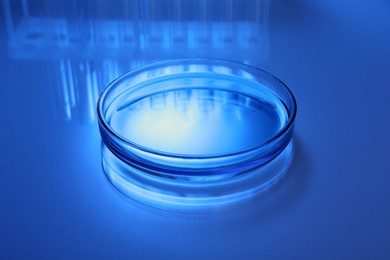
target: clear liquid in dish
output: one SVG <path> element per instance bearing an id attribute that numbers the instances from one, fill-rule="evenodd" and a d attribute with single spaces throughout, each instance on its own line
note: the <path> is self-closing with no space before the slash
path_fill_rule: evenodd
<path id="1" fill-rule="evenodd" d="M 265 92 L 261 98 L 256 98 L 236 92 L 206 88 L 188 88 L 184 89 L 177 89 L 156 93 L 119 107 L 109 118 L 108 122 L 114 131 L 123 138 L 131 142 L 144 147 L 166 153 L 195 156 L 200 155 L 218 155 L 236 152 L 250 148 L 267 141 L 277 134 L 285 126 L 288 116 L 286 109 L 282 102 L 271 92 Z"/>

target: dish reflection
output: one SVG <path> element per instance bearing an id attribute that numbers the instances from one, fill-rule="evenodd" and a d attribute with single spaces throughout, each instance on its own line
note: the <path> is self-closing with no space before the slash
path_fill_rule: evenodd
<path id="1" fill-rule="evenodd" d="M 271 161 L 251 172 L 223 179 L 211 180 L 209 178 L 205 179 L 193 180 L 171 179 L 144 172 L 125 163 L 117 157 L 102 143 L 102 165 L 107 178 L 114 188 L 123 194 L 125 199 L 128 199 L 136 205 L 160 212 L 166 212 L 183 214 L 207 214 L 228 211 L 254 202 L 257 198 L 283 179 L 287 172 L 291 164 L 293 155 L 293 140 L 280 154 Z"/>

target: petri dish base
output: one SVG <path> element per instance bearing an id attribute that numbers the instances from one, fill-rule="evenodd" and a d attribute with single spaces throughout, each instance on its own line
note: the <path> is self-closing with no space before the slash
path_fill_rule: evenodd
<path id="1" fill-rule="evenodd" d="M 246 190 L 253 195 L 267 189 L 281 177 L 280 171 L 263 173 L 269 163 L 280 155 L 290 143 L 296 111 L 296 102 L 290 90 L 280 81 L 271 75 L 257 68 L 234 62 L 210 59 L 180 59 L 152 64 L 129 72 L 111 83 L 101 95 L 98 105 L 99 125 L 103 141 L 102 154 L 103 169 L 113 185 L 126 195 L 138 201 L 143 201 L 142 194 L 150 201 L 160 201 L 166 209 L 167 204 L 180 205 L 190 212 L 195 204 L 201 205 L 202 210 L 212 207 L 230 204 L 229 201 L 239 201 L 239 194 L 244 194 Z M 251 179 L 252 187 L 240 184 L 242 178 Z M 222 200 L 234 196 L 234 200 Z"/>

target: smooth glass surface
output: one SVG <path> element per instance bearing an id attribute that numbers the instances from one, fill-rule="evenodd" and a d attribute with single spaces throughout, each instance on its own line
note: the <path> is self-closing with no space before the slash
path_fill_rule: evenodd
<path id="1" fill-rule="evenodd" d="M 111 83 L 100 96 L 98 107 L 100 129 L 103 140 L 103 167 L 109 179 L 120 191 L 139 200 L 139 195 L 154 193 L 170 197 L 161 204 L 162 209 L 167 207 L 163 203 L 184 204 L 193 207 L 197 204 L 215 206 L 219 203 L 209 201 L 219 201 L 220 206 L 238 201 L 246 196 L 240 195 L 248 192 L 254 196 L 267 189 L 283 176 L 279 171 L 264 173 L 262 168 L 281 153 L 290 141 L 296 112 L 295 100 L 288 88 L 281 82 L 266 72 L 241 63 L 211 59 L 179 59 L 152 64 L 129 72 Z M 242 185 L 239 180 L 242 176 L 249 179 L 253 186 Z M 166 187 L 160 186 L 168 180 L 175 183 Z M 136 194 L 128 191 L 136 189 L 144 190 Z M 214 186 L 221 187 L 219 191 L 213 190 Z M 189 185 L 193 191 L 185 189 Z M 156 178 L 149 184 L 150 178 Z"/>

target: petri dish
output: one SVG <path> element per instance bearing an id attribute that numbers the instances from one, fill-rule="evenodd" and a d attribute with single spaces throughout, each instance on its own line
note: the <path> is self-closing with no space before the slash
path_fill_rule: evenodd
<path id="1" fill-rule="evenodd" d="M 275 77 L 268 73 L 255 67 L 232 61 L 202 58 L 163 61 L 132 70 L 112 82 L 102 93 L 98 102 L 99 127 L 102 138 L 102 165 L 107 178 L 114 187 L 129 198 L 142 204 L 162 209 L 185 212 L 206 212 L 211 210 L 234 207 L 269 189 L 283 177 L 291 161 L 291 141 L 296 113 L 296 101 L 288 87 Z"/>

